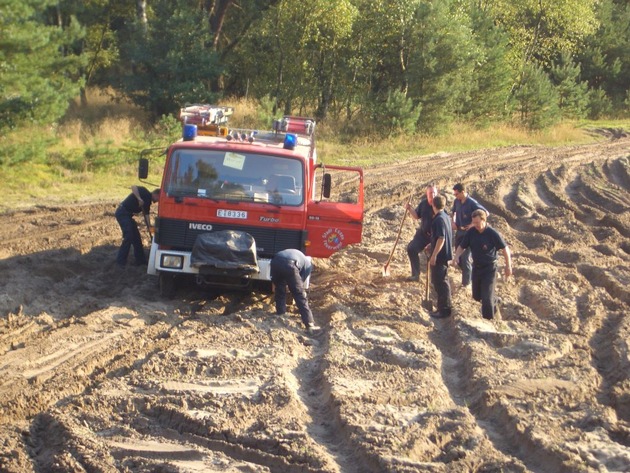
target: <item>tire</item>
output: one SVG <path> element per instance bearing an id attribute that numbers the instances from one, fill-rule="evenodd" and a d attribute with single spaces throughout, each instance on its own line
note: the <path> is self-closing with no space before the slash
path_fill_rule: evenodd
<path id="1" fill-rule="evenodd" d="M 159 291 L 161 296 L 168 299 L 172 299 L 175 295 L 176 289 L 176 277 L 174 274 L 167 272 L 160 272 L 158 278 L 159 287 Z"/>

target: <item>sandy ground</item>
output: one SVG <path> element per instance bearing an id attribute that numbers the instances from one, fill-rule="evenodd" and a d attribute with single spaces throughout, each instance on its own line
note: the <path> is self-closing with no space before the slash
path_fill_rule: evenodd
<path id="1" fill-rule="evenodd" d="M 630 472 L 630 318 L 630 137 L 601 130 L 606 135 L 600 144 L 563 148 L 511 147 L 480 152 L 422 157 L 366 170 L 367 200 L 364 242 L 325 260 L 317 260 L 310 293 L 314 315 L 324 330 L 318 337 L 305 336 L 297 312 L 278 318 L 267 294 L 213 294 L 194 288 L 181 288 L 175 300 L 160 299 L 156 280 L 135 267 L 118 273 L 113 266 L 120 233 L 113 216 L 116 202 L 66 207 L 41 207 L 0 214 L 0 472 L 555 472 Z M 460 272 L 450 269 L 455 315 L 447 320 L 431 320 L 423 307 L 424 283 L 405 282 L 409 272 L 405 247 L 415 229 L 407 217 L 387 278 L 381 274 L 397 233 L 409 194 L 416 203 L 428 182 L 437 181 L 452 202 L 452 184 L 462 180 L 492 213 L 489 223 L 502 232 L 514 253 L 514 278 L 497 281 L 503 303 L 501 320 L 487 321 L 480 317 L 480 307 L 460 286 Z"/>

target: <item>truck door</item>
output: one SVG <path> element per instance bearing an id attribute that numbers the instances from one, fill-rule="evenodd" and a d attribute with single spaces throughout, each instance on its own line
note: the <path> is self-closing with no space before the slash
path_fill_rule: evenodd
<path id="1" fill-rule="evenodd" d="M 351 167 L 327 166 L 316 170 L 313 192 L 307 204 L 307 215 L 306 228 L 310 245 L 306 249 L 307 254 L 314 257 L 328 257 L 337 251 L 351 244 L 360 243 L 362 238 L 363 213 L 364 201 L 364 185 L 362 169 Z M 331 193 L 329 197 L 323 196 L 322 187 L 326 174 L 330 175 L 331 185 Z"/>

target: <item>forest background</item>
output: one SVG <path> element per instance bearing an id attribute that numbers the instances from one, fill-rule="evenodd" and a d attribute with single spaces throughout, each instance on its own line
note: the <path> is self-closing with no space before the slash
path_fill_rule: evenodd
<path id="1" fill-rule="evenodd" d="M 272 118 L 286 114 L 316 116 L 325 153 L 335 161 L 390 160 L 406 152 L 431 151 L 431 143 L 470 144 L 482 135 L 489 145 L 510 144 L 534 136 L 556 137 L 591 120 L 625 122 L 630 116 L 630 5 L 627 0 L 347 0 L 121 0 L 0 0 L 0 178 L 3 182 L 4 208 L 59 193 L 70 199 L 93 194 L 111 186 L 112 175 L 120 185 L 115 194 L 127 193 L 139 149 L 166 145 L 181 133 L 176 117 L 180 107 L 191 102 L 236 105 L 235 123 L 241 127 L 268 127 Z"/>

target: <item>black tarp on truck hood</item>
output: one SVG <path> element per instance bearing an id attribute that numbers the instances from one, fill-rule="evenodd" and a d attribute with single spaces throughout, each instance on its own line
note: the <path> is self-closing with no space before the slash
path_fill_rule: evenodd
<path id="1" fill-rule="evenodd" d="M 191 257 L 191 265 L 197 267 L 211 267 L 232 270 L 232 269 L 250 273 L 254 273 L 259 271 L 257 261 L 255 240 L 249 233 L 235 230 L 223 230 L 219 231 L 201 234 L 197 237 L 193 246 Z"/>

